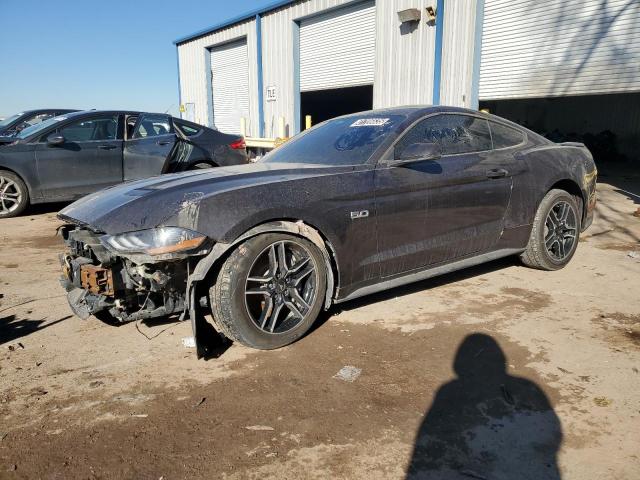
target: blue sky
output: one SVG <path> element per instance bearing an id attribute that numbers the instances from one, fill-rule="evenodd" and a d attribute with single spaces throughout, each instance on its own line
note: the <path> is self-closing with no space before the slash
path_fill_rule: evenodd
<path id="1" fill-rule="evenodd" d="M 176 39 L 272 2 L 268 0 L 235 0 L 231 1 L 209 0 L 170 1 L 166 0 L 0 0 L 0 45 L 2 49 L 2 61 L 0 65 L 0 117 L 31 108 L 118 108 L 148 111 L 178 111 L 176 51 L 172 42 Z"/>

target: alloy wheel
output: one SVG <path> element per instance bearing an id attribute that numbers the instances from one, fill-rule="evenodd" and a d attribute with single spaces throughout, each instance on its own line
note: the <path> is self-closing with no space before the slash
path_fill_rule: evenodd
<path id="1" fill-rule="evenodd" d="M 318 269 L 314 259 L 305 246 L 294 241 L 285 240 L 272 243 L 258 255 L 250 268 L 246 279 L 244 295 L 247 312 L 256 326 L 265 332 L 275 334 L 288 332 L 304 321 L 310 312 L 316 299 L 318 280 Z"/>
<path id="2" fill-rule="evenodd" d="M 570 255 L 577 239 L 577 218 L 576 213 L 570 204 L 564 200 L 560 200 L 553 205 L 548 214 L 545 223 L 544 240 L 547 251 L 551 257 L 556 261 L 562 261 Z"/>
<path id="3" fill-rule="evenodd" d="M 22 200 L 22 193 L 18 185 L 12 180 L 4 176 L 0 175 L 0 214 L 7 215 L 18 208 Z"/>

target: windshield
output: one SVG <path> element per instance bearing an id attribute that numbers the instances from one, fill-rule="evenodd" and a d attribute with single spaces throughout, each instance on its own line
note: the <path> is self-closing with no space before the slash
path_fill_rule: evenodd
<path id="1" fill-rule="evenodd" d="M 406 119 L 405 115 L 390 115 L 382 113 L 370 113 L 349 116 L 330 120 L 293 138 L 265 156 L 263 161 L 269 163 L 299 163 L 333 165 L 355 165 L 365 163 L 399 123 Z"/>
<path id="2" fill-rule="evenodd" d="M 5 119 L 1 121 L 0 122 L 0 127 L 4 127 L 8 125 L 20 117 L 24 113 L 19 113 Z"/>
<path id="3" fill-rule="evenodd" d="M 26 128 L 24 129 L 18 134 L 14 137 L 21 139 L 24 139 L 45 129 L 59 122 L 68 119 L 64 116 L 57 116 L 59 117 L 54 117 Z"/>

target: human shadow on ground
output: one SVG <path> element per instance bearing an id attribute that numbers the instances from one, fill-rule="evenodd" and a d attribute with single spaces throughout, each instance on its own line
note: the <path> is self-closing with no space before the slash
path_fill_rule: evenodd
<path id="1" fill-rule="evenodd" d="M 497 342 L 490 335 L 475 333 L 466 337 L 459 346 L 453 365 L 457 377 L 444 385 L 438 390 L 415 438 L 413 454 L 407 472 L 407 479 L 436 479 L 467 480 L 472 479 L 511 480 L 515 479 L 560 480 L 561 476 L 557 462 L 557 454 L 562 441 L 562 432 L 560 422 L 544 392 L 533 381 L 509 375 L 506 371 L 506 357 Z"/>

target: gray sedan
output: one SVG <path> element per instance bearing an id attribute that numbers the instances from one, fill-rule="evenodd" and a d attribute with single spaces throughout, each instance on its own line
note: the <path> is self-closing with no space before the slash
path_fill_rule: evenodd
<path id="1" fill-rule="evenodd" d="M 162 114 L 127 111 L 85 111 L 61 115 L 24 129 L 14 137 L 0 137 L 0 218 L 17 216 L 30 204 L 73 200 L 106 187 L 126 181 L 188 170 L 244 164 L 248 159 L 243 137 L 225 134 L 197 124 Z"/>

